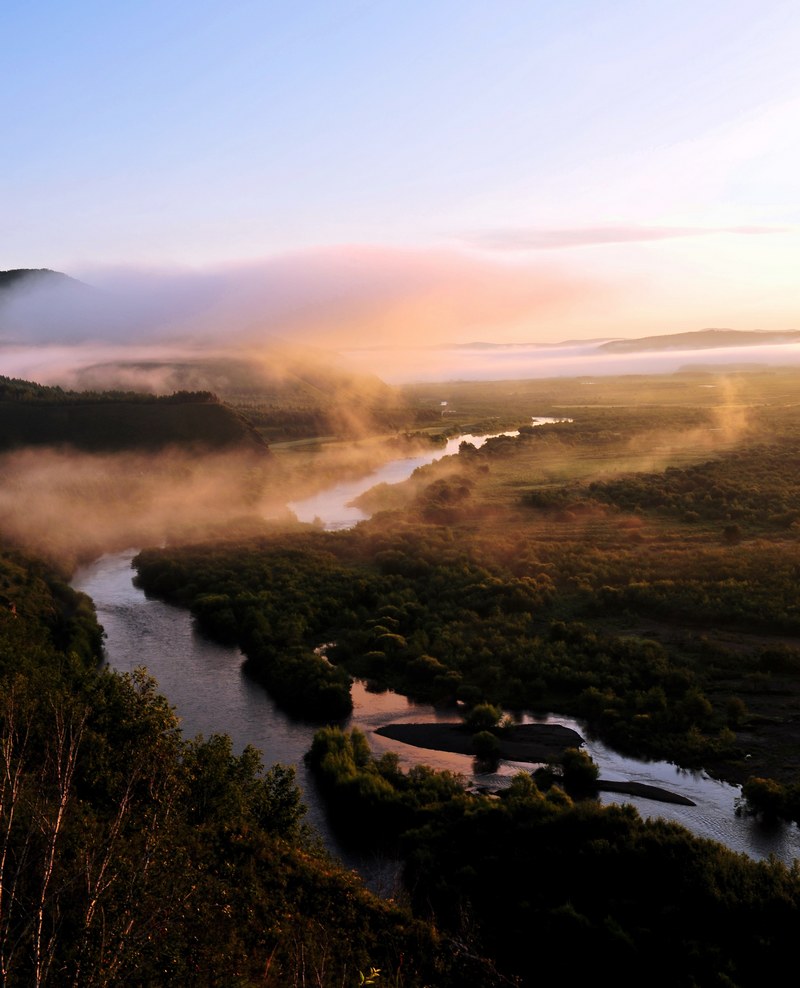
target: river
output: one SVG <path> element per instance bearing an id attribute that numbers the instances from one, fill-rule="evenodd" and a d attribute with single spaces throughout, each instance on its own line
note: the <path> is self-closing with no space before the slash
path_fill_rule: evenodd
<path id="1" fill-rule="evenodd" d="M 131 561 L 137 550 L 104 556 L 74 575 L 73 586 L 93 598 L 99 619 L 105 630 L 106 657 L 110 667 L 125 673 L 143 665 L 157 680 L 160 690 L 174 707 L 186 736 L 228 733 L 237 752 L 250 743 L 261 751 L 266 766 L 278 763 L 296 766 L 298 784 L 308 810 L 307 818 L 343 863 L 362 872 L 375 892 L 392 896 L 397 890 L 398 874 L 394 863 L 367 859 L 341 846 L 328 828 L 323 805 L 302 759 L 311 742 L 314 726 L 283 714 L 260 685 L 244 674 L 240 650 L 210 642 L 195 632 L 189 612 L 147 597 L 133 585 Z M 603 779 L 636 781 L 659 786 L 689 797 L 696 807 L 675 806 L 634 797 L 601 794 L 601 802 L 631 802 L 644 817 L 655 816 L 677 821 L 699 835 L 721 842 L 758 860 L 773 854 L 788 864 L 800 856 L 800 828 L 784 825 L 766 827 L 754 819 L 734 815 L 739 789 L 711 779 L 705 773 L 683 770 L 668 762 L 647 762 L 623 757 L 590 737 L 583 723 L 553 715 L 546 719 L 575 728 L 586 740 L 586 750 L 598 764 Z M 505 786 L 516 771 L 531 771 L 531 765 L 503 762 L 497 772 L 475 775 L 471 757 L 414 748 L 373 734 L 375 728 L 393 722 L 458 721 L 456 713 L 440 711 L 389 692 L 375 695 L 359 682 L 353 686 L 354 711 L 347 726 L 363 729 L 376 755 L 388 750 L 396 751 L 405 767 L 421 761 L 435 768 L 460 772 L 481 786 Z M 327 503 L 320 495 L 292 507 L 301 520 L 320 518 L 327 528 L 345 528 L 346 501 L 379 482 L 399 482 L 420 465 L 456 451 L 463 440 L 479 445 L 486 437 L 461 436 L 451 440 L 447 450 L 393 462 L 356 484 L 337 485 L 329 491 Z M 544 719 L 528 715 L 525 723 Z"/>
<path id="2" fill-rule="evenodd" d="M 319 521 L 326 530 L 337 530 L 351 527 L 368 518 L 368 514 L 350 502 L 360 494 L 381 483 L 394 484 L 407 479 L 417 469 L 447 456 L 457 454 L 461 443 L 468 442 L 478 448 L 486 442 L 489 436 L 477 436 L 470 434 L 463 434 L 449 439 L 443 448 L 408 457 L 393 459 L 368 475 L 336 484 L 310 497 L 289 503 L 288 507 L 301 522 L 308 523 Z M 533 419 L 534 424 L 560 421 L 548 416 Z M 495 435 L 516 436 L 518 431 L 495 434 Z"/>

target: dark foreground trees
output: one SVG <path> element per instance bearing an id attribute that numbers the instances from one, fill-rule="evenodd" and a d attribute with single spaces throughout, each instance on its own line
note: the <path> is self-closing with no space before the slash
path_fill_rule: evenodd
<path id="1" fill-rule="evenodd" d="M 143 670 L 131 676 L 97 671 L 99 635 L 87 602 L 21 559 L 0 555 L 0 578 L 14 606 L 0 611 L 0 986 L 239 986 L 357 985 L 362 974 L 377 967 L 398 986 L 496 984 L 489 965 L 453 950 L 427 921 L 415 920 L 407 909 L 371 895 L 358 877 L 333 862 L 306 828 L 293 768 L 274 766 L 264 771 L 259 753 L 250 748 L 235 754 L 226 735 L 185 740 L 172 710 Z"/>
<path id="2" fill-rule="evenodd" d="M 405 878 L 416 912 L 476 953 L 493 957 L 510 984 L 539 985 L 544 977 L 557 977 L 562 984 L 581 984 L 607 976 L 617 985 L 696 986 L 759 985 L 776 982 L 792 966 L 800 911 L 800 867 L 788 869 L 777 861 L 755 862 L 716 843 L 696 838 L 678 824 L 642 819 L 632 806 L 601 806 L 593 800 L 574 802 L 558 785 L 542 793 L 530 774 L 518 774 L 500 798 L 468 793 L 453 787 L 451 775 L 416 768 L 404 774 L 391 757 L 369 758 L 362 735 L 329 728 L 317 732 L 309 759 L 339 817 L 362 821 L 357 834 L 364 841 L 370 820 L 372 840 L 400 847 L 405 863 Z"/>
<path id="3" fill-rule="evenodd" d="M 23 680 L 15 680 L 4 695 L 0 716 L 0 982 L 5 985 L 321 985 L 358 984 L 359 973 L 373 966 L 402 973 L 397 984 L 451 983 L 433 928 L 369 894 L 356 876 L 346 873 L 318 848 L 301 823 L 302 812 L 292 770 L 276 766 L 263 773 L 259 755 L 250 748 L 235 756 L 226 737 L 182 741 L 170 710 L 145 676 L 103 675 L 96 690 L 76 700 L 55 692 L 42 701 Z"/>

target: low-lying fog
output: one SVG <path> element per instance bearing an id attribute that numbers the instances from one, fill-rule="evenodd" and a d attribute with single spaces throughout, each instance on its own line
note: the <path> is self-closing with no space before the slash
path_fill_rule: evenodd
<path id="1" fill-rule="evenodd" d="M 278 342 L 315 348 L 357 371 L 374 373 L 390 384 L 455 380 L 489 380 L 666 372 L 695 366 L 800 364 L 800 344 L 776 344 L 767 337 L 757 345 L 619 353 L 603 352 L 604 340 L 676 334 L 705 328 L 675 322 L 653 304 L 651 319 L 638 325 L 614 320 L 607 289 L 550 264 L 512 265 L 452 251 L 417 251 L 351 247 L 304 252 L 256 263 L 205 270 L 97 270 L 84 273 L 84 282 L 45 272 L 26 277 L 0 292 L 0 374 L 73 387 L 81 368 L 100 363 L 232 357 L 260 359 Z M 759 330 L 737 322 L 733 329 Z"/>
<path id="2" fill-rule="evenodd" d="M 595 341 L 548 346 L 523 345 L 519 344 L 428 348 L 424 349 L 380 348 L 350 350 L 343 355 L 354 369 L 375 373 L 387 383 L 397 385 L 416 382 L 543 379 L 553 377 L 576 377 L 636 374 L 661 374 L 694 369 L 750 369 L 769 366 L 800 365 L 800 343 L 694 349 L 678 349 L 655 352 L 621 353 L 603 353 Z"/>
<path id="3" fill-rule="evenodd" d="M 32 447 L 0 455 L 0 527 L 3 537 L 67 569 L 107 552 L 160 543 L 169 538 L 189 537 L 212 526 L 241 525 L 249 515 L 276 516 L 285 511 L 285 497 L 272 500 L 266 490 L 265 475 L 270 465 L 255 452 L 209 452 L 199 456 L 168 449 L 152 454 L 133 453 L 93 454 L 72 450 Z"/>
<path id="4" fill-rule="evenodd" d="M 721 369 L 744 370 L 771 367 L 800 366 L 800 343 L 623 353 L 604 353 L 596 342 L 545 346 L 514 344 L 506 345 L 436 346 L 421 348 L 385 347 L 351 349 L 329 353 L 316 351 L 316 359 L 324 359 L 341 369 L 376 375 L 389 385 L 457 381 L 480 381 L 671 373 L 683 370 Z M 109 343 L 88 342 L 73 345 L 43 344 L 33 347 L 0 343 L 0 374 L 73 389 L 110 387 L 144 391 L 169 392 L 169 374 L 158 373 L 152 365 L 226 357 L 272 364 L 268 348 L 259 351 L 233 346 L 228 348 L 149 344 L 131 346 Z M 113 379 L 103 382 L 102 367 L 116 365 Z M 119 365 L 128 364 L 125 378 L 121 380 Z"/>
<path id="5" fill-rule="evenodd" d="M 0 296 L 0 373 L 4 375 L 78 390 L 112 388 L 159 392 L 176 390 L 175 368 L 207 360 L 247 361 L 260 381 L 296 372 L 297 348 L 281 349 L 277 331 L 281 313 L 296 328 L 322 317 L 324 304 L 345 290 L 330 277 L 309 318 L 301 302 L 306 282 L 282 268 L 264 288 L 259 271 L 235 279 L 167 279 L 166 285 L 147 278 L 106 286 L 100 294 L 80 283 L 46 280 L 44 291 L 31 286 L 9 309 L 8 295 Z M 273 518 L 293 498 L 289 489 L 299 478 L 278 476 L 275 463 L 251 462 L 235 453 L 193 458 L 176 451 L 145 457 L 132 454 L 97 456 L 39 449 L 0 456 L 0 505 L 4 534 L 48 556 L 69 560 L 106 549 L 160 541 L 167 533 L 212 519 L 227 524 L 250 512 Z M 367 291 L 362 286 L 358 319 L 373 330 L 360 336 L 383 344 L 357 347 L 351 341 L 298 338 L 311 358 L 300 383 L 314 392 L 314 368 L 334 369 L 373 373 L 389 384 L 459 380 L 500 380 L 673 372 L 681 368 L 743 367 L 800 365 L 800 344 L 783 343 L 622 353 L 602 349 L 603 338 L 554 344 L 435 344 L 437 334 L 404 336 L 401 319 L 386 323 L 377 318 L 382 304 L 408 287 L 396 274 Z M 486 309 L 499 293 L 508 292 L 521 311 L 544 306 L 544 295 L 503 279 L 477 283 Z M 368 393 L 383 401 L 380 380 L 369 393 L 361 380 L 351 395 L 346 371 L 335 387 L 341 405 L 352 410 Z M 285 276 L 280 305 L 262 325 L 256 317 L 267 288 L 279 282 L 278 274 Z M 743 427 L 727 415 L 731 404 L 719 390 L 721 420 L 711 435 L 715 443 Z M 333 464 L 314 462 L 319 479 L 338 476 Z M 702 447 L 704 436 L 683 435 L 670 441 Z M 342 302 L 337 310 L 342 320 L 356 311 Z M 403 277 L 427 284 L 416 268 Z M 460 268 L 450 273 L 453 284 L 465 274 Z M 413 309 L 401 309 L 409 319 L 415 318 Z M 117 320 L 108 315 L 116 305 Z"/>

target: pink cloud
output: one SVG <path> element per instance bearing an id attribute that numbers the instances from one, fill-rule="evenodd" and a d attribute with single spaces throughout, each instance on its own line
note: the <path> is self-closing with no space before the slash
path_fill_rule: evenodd
<path id="1" fill-rule="evenodd" d="M 761 235 L 789 232 L 789 227 L 738 226 L 734 227 L 691 227 L 635 226 L 605 226 L 550 230 L 528 229 L 503 229 L 475 235 L 470 241 L 473 245 L 496 250 L 543 250 L 617 243 L 643 242 L 723 234 L 746 235 Z"/>
<path id="2" fill-rule="evenodd" d="M 341 246 L 277 256 L 259 262 L 197 270 L 158 270 L 120 269 L 83 272 L 79 276 L 97 291 L 64 298 L 53 285 L 46 291 L 25 293 L 0 305 L 0 339 L 15 343 L 103 341 L 130 345 L 157 342 L 195 342 L 233 346 L 253 345 L 274 338 L 334 347 L 377 344 L 446 342 L 479 336 L 520 334 L 530 338 L 542 321 L 608 297 L 612 289 L 598 281 L 549 263 L 501 260 L 457 250 L 396 249 L 376 246 Z"/>

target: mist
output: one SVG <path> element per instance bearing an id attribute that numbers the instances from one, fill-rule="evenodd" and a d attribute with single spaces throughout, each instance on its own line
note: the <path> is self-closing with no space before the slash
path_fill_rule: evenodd
<path id="1" fill-rule="evenodd" d="M 417 348 L 394 347 L 347 350 L 342 354 L 354 369 L 368 369 L 390 384 L 433 383 L 440 381 L 487 381 L 676 373 L 682 371 L 762 369 L 768 367 L 800 366 L 800 343 L 698 349 L 675 349 L 656 352 L 604 353 L 598 347 L 603 341 L 572 342 L 554 346 L 522 344 Z"/>
<path id="2" fill-rule="evenodd" d="M 257 518 L 272 517 L 290 519 L 280 492 L 270 497 L 269 467 L 263 456 L 240 452 L 206 453 L 200 458 L 175 449 L 152 454 L 125 453 L 95 454 L 37 447 L 0 455 L 0 528 L 6 540 L 70 572 L 76 565 L 108 552 L 194 538 Z"/>
<path id="3" fill-rule="evenodd" d="M 79 272 L 79 280 L 34 277 L 0 293 L 0 370 L 6 375 L 79 389 L 110 387 L 166 393 L 174 386 L 169 364 L 236 358 L 279 371 L 281 349 L 303 346 L 317 350 L 315 359 L 379 377 L 390 384 L 459 380 L 494 380 L 617 374 L 667 373 L 694 366 L 800 364 L 800 346 L 788 344 L 636 353 L 604 353 L 597 348 L 604 340 L 650 334 L 653 326 L 643 323 L 636 333 L 609 331 L 608 318 L 597 317 L 618 302 L 622 288 L 545 262 L 510 262 L 454 250 L 410 250 L 356 246 L 321 249 L 279 256 L 259 262 L 202 269 L 94 268 Z M 559 341 L 567 326 L 575 331 L 570 342 Z"/>
<path id="4" fill-rule="evenodd" d="M 90 341 L 134 343 L 190 341 L 255 346 L 269 338 L 334 347 L 360 345 L 369 340 L 403 343 L 460 340 L 463 332 L 481 331 L 493 337 L 499 329 L 515 333 L 545 313 L 553 314 L 608 294 L 607 287 L 548 263 L 499 261 L 466 251 L 407 249 L 365 246 L 341 246 L 282 255 L 256 262 L 202 269 L 91 268 L 77 273 L 78 283 L 37 278 L 0 296 L 0 339 L 27 344 Z"/>
<path id="5" fill-rule="evenodd" d="M 544 321 L 608 298 L 608 287 L 550 264 L 501 261 L 458 250 L 417 250 L 362 246 L 345 246 L 283 255 L 259 262 L 202 269 L 91 268 L 77 273 L 77 280 L 36 276 L 0 293 L 0 367 L 6 375 L 69 387 L 118 387 L 167 392 L 170 377 L 151 365 L 224 358 L 275 363 L 279 348 L 306 347 L 318 350 L 317 358 L 349 365 L 353 350 L 369 345 L 412 347 L 475 338 L 539 338 L 546 330 Z M 420 368 L 427 377 L 448 372 L 441 353 L 427 352 Z M 356 370 L 368 373 L 384 371 L 383 360 L 368 361 L 362 352 Z M 117 364 L 113 382 L 101 370 Z M 127 379 L 120 376 L 119 365 L 128 364 Z"/>
<path id="6" fill-rule="evenodd" d="M 688 369 L 800 365 L 800 344 L 618 353 L 600 350 L 607 337 L 546 343 L 548 318 L 606 299 L 609 287 L 570 277 L 555 268 L 502 264 L 454 252 L 340 248 L 206 271 L 109 269 L 84 272 L 85 281 L 34 279 L 22 289 L 0 293 L 0 371 L 6 375 L 79 390 L 117 389 L 166 393 L 181 389 L 264 394 L 265 385 L 304 370 L 312 388 L 314 365 L 341 376 L 328 395 L 343 410 L 341 424 L 351 437 L 370 433 L 359 425 L 366 399 L 386 402 L 382 383 L 500 380 L 659 373 Z M 4 535 L 23 547 L 66 566 L 103 552 L 197 536 L 198 529 L 236 524 L 245 517 L 292 519 L 286 505 L 302 493 L 343 475 L 362 473 L 389 455 L 385 449 L 351 443 L 347 450 L 329 450 L 315 459 L 306 476 L 282 474 L 280 467 L 244 453 L 216 453 L 197 458 L 175 449 L 148 456 L 131 453 L 92 455 L 53 449 L 12 452 L 1 456 L 0 516 Z M 751 428 L 732 394 L 722 385 L 713 427 L 686 434 L 643 437 L 627 451 L 640 470 L 646 457 L 654 470 L 682 449 L 715 449 L 738 440 Z M 377 374 L 373 390 L 350 386 L 350 373 Z M 491 342 L 506 332 L 528 342 Z M 481 343 L 463 344 L 465 333 Z"/>

